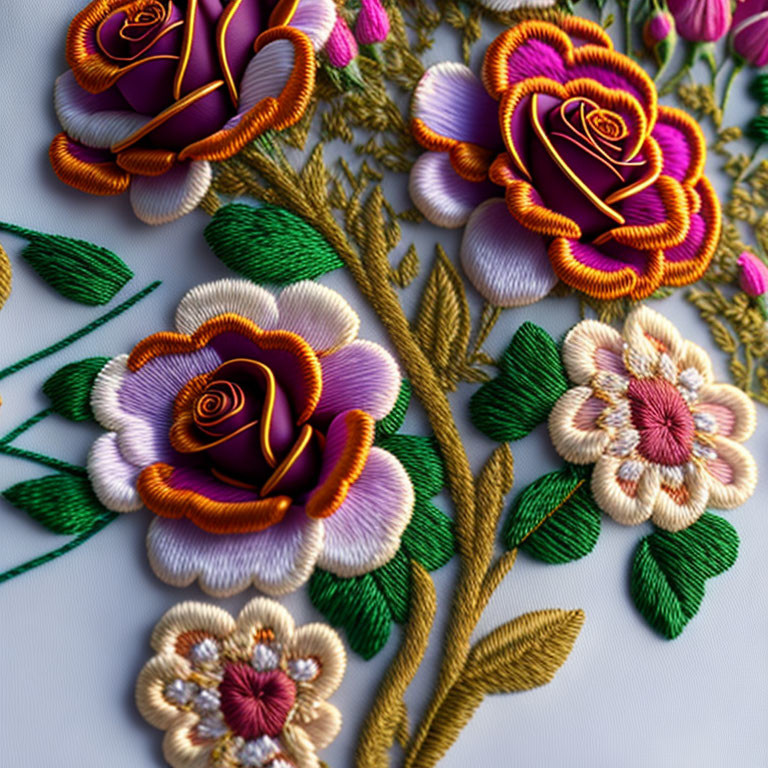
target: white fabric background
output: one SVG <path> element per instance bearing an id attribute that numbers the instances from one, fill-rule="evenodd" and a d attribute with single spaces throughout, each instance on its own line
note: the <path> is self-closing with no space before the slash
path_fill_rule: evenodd
<path id="1" fill-rule="evenodd" d="M 479 626 L 482 633 L 525 611 L 551 607 L 584 608 L 588 619 L 571 657 L 551 685 L 534 692 L 487 699 L 444 761 L 446 767 L 471 764 L 602 768 L 658 766 L 680 768 L 757 768 L 768 765 L 768 627 L 765 553 L 768 530 L 764 481 L 754 498 L 740 510 L 725 514 L 741 534 L 741 552 L 735 568 L 709 583 L 701 611 L 678 639 L 670 643 L 655 635 L 635 611 L 628 590 L 628 572 L 636 542 L 648 531 L 621 527 L 606 518 L 596 550 L 585 560 L 564 566 L 545 566 L 523 555 L 496 594 Z M 143 540 L 151 515 L 143 512 L 121 518 L 77 551 L 0 587 L 0 765 L 4 768 L 148 768 L 162 765 L 160 732 L 144 723 L 133 705 L 133 681 L 150 653 L 149 631 L 167 608 L 184 599 L 208 599 L 196 586 L 181 591 L 161 584 L 148 569 Z M 59 129 L 50 104 L 53 79 L 64 69 L 63 46 L 66 25 L 81 6 L 81 0 L 61 0 L 56 3 L 6 3 L 0 33 L 0 218 L 30 227 L 90 239 L 116 250 L 137 274 L 114 304 L 158 277 L 165 285 L 129 313 L 65 351 L 1 382 L 0 432 L 4 433 L 46 405 L 39 385 L 64 363 L 92 355 L 111 355 L 128 350 L 141 337 L 170 326 L 176 302 L 194 284 L 228 274 L 207 248 L 201 234 L 208 217 L 199 211 L 161 229 L 145 227 L 133 217 L 126 198 L 94 198 L 70 190 L 55 179 L 47 160 L 47 144 Z M 90 322 L 100 311 L 73 304 L 52 293 L 19 258 L 22 240 L 0 234 L 14 264 L 14 293 L 0 315 L 0 368 Z M 333 699 L 345 717 L 343 732 L 321 756 L 334 768 L 351 767 L 357 731 L 400 635 L 397 628 L 383 652 L 370 663 L 351 655 L 346 679 Z M 51 549 L 63 542 L 0 500 L 0 571 Z M 489 340 L 488 351 L 498 355 L 523 320 L 533 320 L 558 337 L 578 319 L 575 300 L 550 300 L 526 309 L 506 312 Z M 74 425 L 54 416 L 22 437 L 18 444 L 81 463 L 98 428 Z M 442 608 L 423 669 L 406 697 L 413 716 L 425 705 L 441 653 L 441 633 L 456 572 L 455 562 L 433 575 Z M 518 490 L 559 463 L 541 428 L 514 446 Z M 713 351 L 717 374 L 726 376 L 725 363 L 691 306 L 678 296 L 657 305 L 691 339 Z M 475 466 L 479 466 L 494 446 L 466 420 L 466 404 L 473 387 L 463 386 L 451 398 Z M 361 302 L 348 276 L 338 271 L 322 281 L 342 291 L 363 316 L 362 336 L 386 343 L 377 321 Z M 0 488 L 47 473 L 45 468 L 0 455 Z M 302 590 L 284 600 L 299 624 L 321 619 Z M 763 469 L 768 451 L 768 412 L 760 405 L 760 426 L 749 444 Z M 435 231 L 426 224 L 415 235 L 427 264 Z M 404 203 L 405 177 L 395 176 L 386 182 L 393 197 Z M 219 603 L 235 613 L 255 594 L 251 591 Z M 730 113 L 749 115 L 753 109 L 738 94 Z M 458 235 L 444 233 L 441 239 L 450 254 L 457 254 Z M 424 431 L 419 413 L 410 411 L 407 428 Z M 453 47 L 430 53 L 432 60 L 457 57 Z M 406 291 L 404 302 L 414 307 L 418 290 Z M 475 312 L 481 302 L 472 294 Z"/>

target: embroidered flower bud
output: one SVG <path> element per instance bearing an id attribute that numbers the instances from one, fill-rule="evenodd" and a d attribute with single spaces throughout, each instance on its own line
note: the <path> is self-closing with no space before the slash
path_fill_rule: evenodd
<path id="1" fill-rule="evenodd" d="M 379 0 L 361 0 L 361 8 L 356 22 L 355 33 L 358 42 L 364 46 L 371 46 L 386 40 L 390 30 L 390 22 L 386 11 Z"/>
<path id="2" fill-rule="evenodd" d="M 738 4 L 734 13 L 731 35 L 732 46 L 735 53 L 751 65 L 755 67 L 764 67 L 768 62 L 768 2 L 764 0 L 744 0 Z"/>
<path id="3" fill-rule="evenodd" d="M 748 251 L 743 251 L 737 262 L 740 268 L 740 285 L 743 291 L 749 295 L 755 297 L 763 296 L 768 290 L 768 266 L 758 257 L 754 254 Z"/>
<path id="4" fill-rule="evenodd" d="M 731 25 L 731 0 L 668 0 L 669 9 L 674 19 L 678 33 L 687 40 L 694 42 L 714 42 L 723 37 L 728 31 Z"/>
<path id="5" fill-rule="evenodd" d="M 328 39 L 325 49 L 331 65 L 339 69 L 344 69 L 356 58 L 359 52 L 357 43 L 349 27 L 346 22 L 341 16 L 337 16 L 335 24 Z"/>
<path id="6" fill-rule="evenodd" d="M 648 18 L 643 28 L 643 40 L 646 47 L 652 54 L 659 68 L 663 68 L 669 60 L 675 47 L 677 40 L 673 17 L 666 11 L 654 11 Z"/>

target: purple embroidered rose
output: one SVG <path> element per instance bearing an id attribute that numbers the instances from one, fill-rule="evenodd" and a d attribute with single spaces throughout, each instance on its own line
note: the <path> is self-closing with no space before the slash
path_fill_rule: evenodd
<path id="1" fill-rule="evenodd" d="M 677 30 L 681 37 L 693 42 L 714 42 L 723 37 L 729 30 L 731 23 L 731 0 L 668 0 L 668 7 L 675 20 Z"/>
<path id="2" fill-rule="evenodd" d="M 743 0 L 736 6 L 731 31 L 732 45 L 735 52 L 751 65 L 755 67 L 764 67 L 768 62 L 768 0 Z"/>
<path id="3" fill-rule="evenodd" d="M 375 421 L 389 413 L 400 389 L 400 376 L 393 358 L 379 345 L 356 339 L 359 319 L 340 295 L 315 283 L 296 283 L 277 297 L 246 281 L 224 280 L 195 288 L 182 300 L 176 315 L 177 333 L 161 332 L 139 342 L 130 354 L 112 359 L 99 374 L 91 396 L 94 414 L 109 432 L 96 441 L 89 456 L 88 471 L 96 494 L 107 508 L 124 513 L 146 506 L 156 514 L 147 541 L 150 564 L 161 579 L 181 587 L 199 578 L 203 589 L 217 595 L 233 594 L 252 584 L 271 594 L 285 593 L 303 584 L 317 565 L 340 576 L 362 575 L 388 562 L 400 546 L 400 536 L 410 519 L 415 494 L 405 470 L 393 455 L 373 445 Z"/>

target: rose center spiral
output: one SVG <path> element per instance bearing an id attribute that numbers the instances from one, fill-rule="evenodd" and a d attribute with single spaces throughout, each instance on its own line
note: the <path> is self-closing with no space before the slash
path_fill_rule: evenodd
<path id="1" fill-rule="evenodd" d="M 242 411 L 245 403 L 245 395 L 241 386 L 235 382 L 227 381 L 212 381 L 195 401 L 192 412 L 195 423 L 204 432 Z"/>
<path id="2" fill-rule="evenodd" d="M 296 699 L 296 685 L 281 669 L 259 672 L 244 661 L 227 665 L 219 687 L 221 711 L 228 726 L 235 733 L 245 739 L 256 739 L 264 735 L 275 737 L 280 734 Z"/>
<path id="3" fill-rule="evenodd" d="M 675 386 L 665 379 L 631 379 L 628 391 L 632 421 L 640 436 L 638 451 L 648 460 L 661 465 L 672 466 L 682 465 L 690 459 L 694 440 L 695 428 L 693 417 L 687 404 Z"/>

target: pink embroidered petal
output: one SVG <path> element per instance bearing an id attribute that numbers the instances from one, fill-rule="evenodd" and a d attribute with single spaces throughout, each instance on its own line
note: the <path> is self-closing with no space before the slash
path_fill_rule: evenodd
<path id="1" fill-rule="evenodd" d="M 94 442 L 89 453 L 87 463 L 88 475 L 94 491 L 103 505 L 112 511 L 125 512 L 136 511 L 142 507 L 143 503 L 136 489 L 136 482 L 140 469 L 125 460 L 118 445 L 116 433 L 109 432 L 103 435 Z"/>
<path id="2" fill-rule="evenodd" d="M 277 327 L 279 313 L 276 300 L 270 292 L 248 280 L 225 278 L 220 280 L 199 285 L 191 289 L 181 300 L 175 313 L 175 327 L 181 333 L 192 334 L 205 322 L 221 314 L 234 313 L 253 321 L 259 328 L 267 330 Z"/>
<path id="3" fill-rule="evenodd" d="M 601 373 L 610 373 L 625 377 L 629 375 L 624 365 L 623 358 L 624 341 L 620 333 L 608 325 L 588 318 L 576 325 L 567 335 L 563 344 L 563 360 L 569 377 L 576 385 L 590 385 L 595 376 Z"/>
<path id="4" fill-rule="evenodd" d="M 623 459 L 609 455 L 603 455 L 596 463 L 592 471 L 591 488 L 595 500 L 600 508 L 617 522 L 624 525 L 637 525 L 650 518 L 653 511 L 653 505 L 660 491 L 660 480 L 658 474 L 653 468 L 647 467 L 637 479 L 622 479 L 622 466 L 626 463 Z"/>
<path id="5" fill-rule="evenodd" d="M 181 217 L 195 209 L 207 192 L 212 179 L 212 170 L 208 161 L 194 161 L 175 165 L 171 170 L 159 176 L 133 176 L 130 188 L 130 201 L 136 216 L 147 224 L 156 225 L 167 223 Z"/>
<path id="6" fill-rule="evenodd" d="M 411 110 L 413 118 L 422 121 L 430 132 L 440 137 L 476 144 L 491 149 L 500 145 L 502 141 L 497 118 L 498 105 L 487 93 L 480 81 L 469 68 L 462 64 L 451 62 L 443 62 L 429 68 L 422 77 L 414 92 Z"/>
<path id="7" fill-rule="evenodd" d="M 676 109 L 663 106 L 659 108 L 657 121 L 651 135 L 658 143 L 662 153 L 663 162 L 662 173 L 682 182 L 695 184 L 701 175 L 706 151 L 705 141 L 700 128 L 688 114 Z"/>
<path id="8" fill-rule="evenodd" d="M 468 181 L 460 177 L 452 167 L 449 155 L 445 153 L 425 152 L 412 166 L 409 182 L 409 191 L 414 204 L 429 221 L 438 226 L 449 228 L 456 228 L 464 225 L 468 220 L 473 210 L 482 202 L 498 195 L 498 187 L 488 182 L 477 183 Z"/>
<path id="9" fill-rule="evenodd" d="M 401 386 L 401 377 L 397 364 L 390 354 L 380 345 L 364 340 L 357 340 L 320 359 L 323 387 L 321 396 L 315 412 L 316 416 L 322 419 L 331 418 L 342 412 L 355 409 L 363 410 L 377 420 L 388 414 L 396 401 Z"/>
<path id="10" fill-rule="evenodd" d="M 304 32 L 311 40 L 316 52 L 323 48 L 327 41 L 336 20 L 336 9 L 332 0 L 299 0 L 297 7 L 290 21 L 290 26 Z"/>
<path id="11" fill-rule="evenodd" d="M 307 581 L 313 570 L 323 542 L 323 522 L 308 519 L 302 507 L 293 507 L 281 522 L 262 532 L 249 534 L 208 534 L 186 519 L 172 520 L 157 517 L 152 521 L 147 538 L 147 546 L 150 563 L 157 576 L 167 583 L 181 587 L 190 585 L 197 579 L 202 590 L 216 597 L 231 596 L 251 586 L 271 595 L 282 595 L 296 589 Z"/>
<path id="12" fill-rule="evenodd" d="M 694 408 L 694 413 L 703 413 L 712 417 L 716 423 L 717 434 L 738 442 L 743 442 L 753 434 L 756 424 L 756 410 L 754 405 L 747 395 L 741 390 L 729 384 L 711 384 L 703 386 L 700 391 L 698 400 Z"/>
<path id="13" fill-rule="evenodd" d="M 400 536 L 410 520 L 414 501 L 414 494 L 410 479 L 400 463 L 393 455 L 377 447 L 372 447 L 367 462 L 360 476 L 350 489 L 344 502 L 334 514 L 324 520 L 325 539 L 318 566 L 342 577 L 360 575 L 383 565 L 393 557 L 400 545 Z"/>
<path id="14" fill-rule="evenodd" d="M 719 509 L 732 509 L 741 505 L 755 492 L 758 476 L 757 467 L 754 458 L 743 446 L 727 438 L 716 436 L 712 439 L 712 446 L 718 457 L 705 462 L 709 480 L 709 504 Z"/>
<path id="15" fill-rule="evenodd" d="M 547 295 L 557 283 L 557 279 L 551 267 L 544 238 L 519 224 L 510 214 L 505 201 L 497 198 L 485 201 L 471 214 L 464 233 L 460 252 L 461 264 L 470 280 L 481 295 L 495 306 L 505 307 L 522 306 L 535 302 Z"/>
<path id="16" fill-rule="evenodd" d="M 337 292 L 311 281 L 302 281 L 286 288 L 281 292 L 277 300 L 280 328 L 298 334 L 312 347 L 317 354 L 328 354 L 351 342 L 356 338 L 360 323 L 359 317 L 344 298 Z"/>
<path id="17" fill-rule="evenodd" d="M 611 441 L 610 433 L 598 425 L 597 420 L 604 410 L 606 404 L 596 399 L 590 387 L 580 386 L 568 390 L 558 400 L 549 415 L 549 432 L 553 445 L 558 453 L 567 461 L 578 464 L 590 464 L 599 459 Z"/>
<path id="18" fill-rule="evenodd" d="M 140 114 L 132 110 L 115 88 L 99 94 L 91 94 L 78 85 L 71 69 L 57 78 L 54 88 L 54 106 L 58 119 L 68 136 L 90 147 L 106 149 L 143 127 L 152 117 Z"/>

